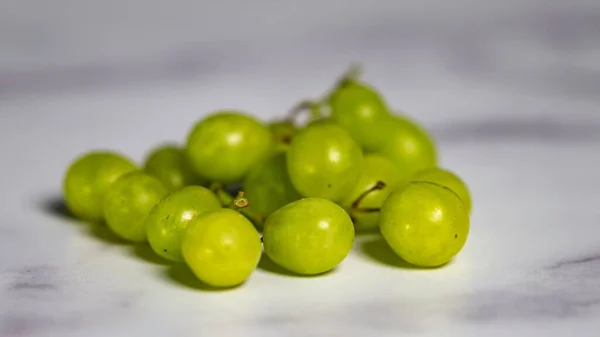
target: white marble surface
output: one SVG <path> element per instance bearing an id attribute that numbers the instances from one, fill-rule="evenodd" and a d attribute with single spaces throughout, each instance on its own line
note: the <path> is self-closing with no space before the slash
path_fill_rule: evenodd
<path id="1" fill-rule="evenodd" d="M 482 5 L 472 13 L 431 9 L 436 15 L 400 14 L 401 7 L 385 7 L 369 12 L 358 28 L 337 22 L 325 33 L 303 37 L 290 31 L 254 41 L 260 26 L 244 37 L 253 43 L 232 43 L 208 47 L 199 40 L 180 58 L 127 58 L 155 48 L 171 49 L 163 35 L 126 53 L 121 45 L 112 46 L 113 53 L 93 53 L 75 37 L 67 40 L 58 66 L 44 57 L 15 48 L 1 56 L 0 73 L 1 214 L 0 219 L 0 337 L 32 336 L 303 336 L 598 336 L 600 332 L 600 157 L 600 43 L 598 6 L 556 5 L 532 0 L 488 10 Z M 223 293 L 204 290 L 182 269 L 159 263 L 147 249 L 114 243 L 105 230 L 77 223 L 60 212 L 60 184 L 64 168 L 77 153 L 94 148 L 116 148 L 140 161 L 148 148 L 164 140 L 182 140 L 192 121 L 217 108 L 241 108 L 267 118 L 280 114 L 300 97 L 318 95 L 352 59 L 366 63 L 366 79 L 381 89 L 393 106 L 409 112 L 431 129 L 440 146 L 442 164 L 459 172 L 471 186 L 474 202 L 471 233 L 464 251 L 452 264 L 437 270 L 414 270 L 402 265 L 371 236 L 357 238 L 355 249 L 336 271 L 319 278 L 298 278 L 280 274 L 264 263 L 243 287 Z M 357 20 L 364 7 L 350 6 Z M 189 41 L 181 31 L 173 40 Z"/>

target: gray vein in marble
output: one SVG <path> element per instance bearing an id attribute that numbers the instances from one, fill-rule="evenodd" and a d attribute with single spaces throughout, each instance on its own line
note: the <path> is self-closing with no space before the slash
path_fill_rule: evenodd
<path id="1" fill-rule="evenodd" d="M 11 269 L 2 271 L 3 278 L 7 280 L 4 290 L 9 296 L 32 298 L 38 298 L 48 296 L 56 296 L 61 289 L 60 285 L 61 281 L 58 275 L 58 268 L 44 265 L 31 266 L 15 269 Z"/>
<path id="2" fill-rule="evenodd" d="M 594 264 L 594 268 L 600 269 L 600 254 L 592 255 L 558 262 L 555 264 L 548 267 L 548 269 L 564 269 L 565 267 L 569 267 L 574 265 L 589 264 Z"/>
<path id="3" fill-rule="evenodd" d="M 434 126 L 430 129 L 436 139 L 442 142 L 500 141 L 504 143 L 512 141 L 536 141 L 548 143 L 553 142 L 575 142 L 600 141 L 600 122 L 589 120 L 580 120 L 568 123 L 549 117 L 541 116 L 537 118 L 494 118 L 475 120 L 470 120 L 461 122 L 457 121 L 449 124 Z"/>
<path id="4" fill-rule="evenodd" d="M 17 305 L 5 314 L 0 316 L 0 336 L 33 336 L 42 335 L 46 332 L 51 331 L 55 333 L 78 331 L 85 331 L 90 325 L 105 322 L 109 322 L 119 315 L 125 314 L 130 310 L 134 310 L 137 303 L 144 293 L 138 290 L 112 293 L 108 300 L 101 305 L 90 308 L 78 308 L 79 305 L 84 304 L 77 301 L 56 301 L 48 302 L 49 306 L 40 306 L 34 311 L 18 304 L 27 297 L 19 293 L 14 301 Z M 55 305 L 61 306 L 60 310 L 56 310 Z"/>

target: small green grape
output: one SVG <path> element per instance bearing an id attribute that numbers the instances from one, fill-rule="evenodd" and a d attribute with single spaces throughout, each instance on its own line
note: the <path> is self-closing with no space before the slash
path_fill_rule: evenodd
<path id="1" fill-rule="evenodd" d="M 264 251 L 276 263 L 282 267 L 296 273 L 309 275 L 322 273 L 333 269 L 344 260 L 351 250 L 354 239 L 354 227 L 348 214 L 339 206 L 328 200 L 320 198 L 304 198 L 289 204 L 272 213 L 266 220 L 263 233 Z"/>
<path id="2" fill-rule="evenodd" d="M 406 118 L 397 116 L 388 119 L 384 122 L 378 123 L 378 129 L 373 135 L 374 142 L 377 145 L 373 147 L 372 152 L 381 154 L 388 157 L 397 167 L 403 176 L 411 176 L 417 172 L 424 169 L 435 167 L 437 163 L 437 154 L 433 140 L 423 128 Z"/>
<path id="3" fill-rule="evenodd" d="M 386 103 L 382 97 L 377 91 L 366 84 L 354 81 L 349 81 L 348 83 L 340 87 L 332 96 L 329 102 L 331 113 L 331 118 L 345 128 L 363 149 L 368 150 L 373 150 L 376 146 L 374 142 L 373 134 L 377 132 L 377 123 L 390 117 L 390 113 Z"/>
<path id="4" fill-rule="evenodd" d="M 378 228 L 380 215 L 379 210 L 390 193 L 397 189 L 401 184 L 407 181 L 411 177 L 401 177 L 396 168 L 388 158 L 375 154 L 368 154 L 364 156 L 364 163 L 362 172 L 352 192 L 340 203 L 350 215 L 353 220 L 356 231 L 370 231 Z M 379 187 L 378 182 L 383 182 L 385 186 Z"/>
<path id="5" fill-rule="evenodd" d="M 464 204 L 466 209 L 470 214 L 472 207 L 472 201 L 469 189 L 464 181 L 457 175 L 453 172 L 449 170 L 436 167 L 420 171 L 413 176 L 412 180 L 417 181 L 426 181 L 435 183 L 447 187 L 456 193 L 460 198 Z"/>
<path id="6" fill-rule="evenodd" d="M 466 242 L 469 233 L 470 221 L 467 210 L 458 196 L 448 188 L 429 182 L 410 182 L 399 190 L 389 195 L 381 210 L 380 230 L 385 240 L 397 254 L 406 261 L 417 266 L 430 267 L 440 266 L 448 262 L 461 251 Z"/>
<path id="7" fill-rule="evenodd" d="M 124 174 L 138 169 L 136 165 L 129 159 L 118 153 L 106 151 L 92 151 L 80 156 L 73 161 L 67 170 L 63 179 L 63 191 L 66 205 L 72 214 L 85 221 L 94 222 L 102 222 L 104 214 L 103 208 L 105 193 L 111 184 Z"/>
<path id="8" fill-rule="evenodd" d="M 334 125 L 339 126 L 339 122 L 338 124 L 336 121 L 329 117 L 324 117 L 326 118 L 321 118 L 312 120 L 307 123 L 305 127 L 310 127 L 310 126 L 327 124 L 328 125 Z"/>
<path id="9" fill-rule="evenodd" d="M 186 186 L 193 185 L 203 185 L 207 182 L 193 172 L 183 149 L 176 145 L 172 144 L 165 144 L 154 149 L 148 156 L 144 166 L 144 170 L 158 179 L 168 188 L 172 191 L 178 190 Z"/>
<path id="10" fill-rule="evenodd" d="M 215 181 L 227 184 L 239 183 L 252 167 L 266 158 L 271 154 L 274 144 L 273 136 L 269 129 L 254 118 L 240 112 L 228 111 L 221 111 L 210 115 L 196 124 L 188 135 L 186 150 L 191 164 L 195 172 L 211 181 Z"/>
<path id="11" fill-rule="evenodd" d="M 196 217 L 208 211 L 218 209 L 222 207 L 221 202 L 214 193 L 205 187 L 197 186 L 188 186 L 167 196 L 154 206 L 146 219 L 146 227 L 148 240 L 153 250 L 160 256 L 173 261 L 183 261 L 183 257 L 181 253 L 181 242 L 183 234 L 190 222 Z"/>
<path id="12" fill-rule="evenodd" d="M 283 206 L 301 198 L 300 194 L 296 190 L 291 182 L 287 172 L 286 153 L 281 153 L 272 157 L 266 161 L 254 167 L 246 177 L 243 184 L 245 195 L 249 201 L 249 206 L 243 210 L 248 211 L 265 219 L 272 213 Z"/>
<path id="13" fill-rule="evenodd" d="M 135 242 L 143 242 L 147 240 L 145 224 L 145 221 L 152 208 L 164 197 L 168 194 L 168 189 L 157 179 L 147 174 L 140 172 L 131 172 L 122 176 L 109 187 L 105 195 L 104 206 L 105 219 L 108 226 L 116 235 L 124 239 Z"/>
<path id="14" fill-rule="evenodd" d="M 290 180 L 298 192 L 306 197 L 316 197 L 325 198 L 336 202 L 341 200 L 352 190 L 362 170 L 363 156 L 361 149 L 348 133 L 341 126 L 326 122 L 309 126 L 299 132 L 293 140 L 287 154 L 287 163 Z"/>
<path id="15" fill-rule="evenodd" d="M 292 139 L 298 131 L 298 128 L 292 122 L 284 121 L 279 121 L 268 124 L 269 128 L 273 135 L 275 140 L 275 144 L 274 151 L 277 152 L 284 151 L 288 149 Z"/>
<path id="16" fill-rule="evenodd" d="M 186 262 L 195 275 L 203 282 L 214 287 L 230 287 L 238 285 L 246 281 L 257 267 L 262 253 L 262 247 L 260 235 L 249 220 L 235 210 L 224 208 L 210 211 L 198 216 L 191 222 L 186 231 L 182 243 L 182 252 Z"/>

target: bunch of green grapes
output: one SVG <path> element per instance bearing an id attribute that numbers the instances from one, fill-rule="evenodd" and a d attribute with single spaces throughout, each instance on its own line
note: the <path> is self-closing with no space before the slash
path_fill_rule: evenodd
<path id="1" fill-rule="evenodd" d="M 463 249 L 469 234 L 472 201 L 467 184 L 455 173 L 440 166 L 435 141 L 425 128 L 410 117 L 392 112 L 387 101 L 376 88 L 360 79 L 360 71 L 353 66 L 322 98 L 301 101 L 287 114 L 276 120 L 264 121 L 246 112 L 227 110 L 213 112 L 194 122 L 181 144 L 167 143 L 151 150 L 140 166 L 120 153 L 107 151 L 92 151 L 76 158 L 66 171 L 63 184 L 65 203 L 73 215 L 87 222 L 103 222 L 119 237 L 134 244 L 148 244 L 157 255 L 173 263 L 185 263 L 201 282 L 214 287 L 234 287 L 245 283 L 255 271 L 263 254 L 282 268 L 299 275 L 322 274 L 337 268 L 350 253 L 357 232 L 378 232 L 399 258 L 417 266 L 432 267 L 446 264 Z M 308 117 L 300 124 L 299 119 L 304 112 Z"/>

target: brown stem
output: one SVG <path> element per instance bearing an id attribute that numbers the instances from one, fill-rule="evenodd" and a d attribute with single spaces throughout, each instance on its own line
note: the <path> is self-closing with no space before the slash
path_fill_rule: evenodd
<path id="1" fill-rule="evenodd" d="M 375 185 L 361 193 L 356 200 L 352 203 L 351 207 L 354 212 L 370 213 L 375 212 L 379 212 L 380 208 L 379 207 L 375 208 L 368 208 L 370 207 L 361 208 L 360 205 L 366 196 L 375 191 L 381 190 L 386 187 L 386 184 L 382 181 L 378 181 Z"/>
<path id="2" fill-rule="evenodd" d="M 357 63 L 352 63 L 338 79 L 332 87 L 322 97 L 318 103 L 325 104 L 329 101 L 331 97 L 335 92 L 349 83 L 349 82 L 358 80 L 362 73 L 362 66 Z"/>
<path id="3" fill-rule="evenodd" d="M 291 123 L 295 125 L 297 125 L 297 119 L 302 113 L 311 112 L 315 106 L 319 104 L 320 103 L 314 100 L 307 99 L 301 101 L 294 106 L 292 108 L 289 112 L 286 121 Z"/>
<path id="4" fill-rule="evenodd" d="M 221 183 L 214 183 L 209 187 L 218 197 L 221 200 L 223 207 L 231 208 L 236 209 L 240 212 L 245 216 L 257 226 L 262 226 L 266 218 L 263 215 L 257 214 L 251 209 L 246 207 L 250 206 L 248 199 L 244 196 L 244 192 L 239 191 L 236 197 L 234 197 L 226 191 Z"/>
<path id="5" fill-rule="evenodd" d="M 244 197 L 244 192 L 239 190 L 237 195 L 234 199 L 229 206 L 229 207 L 238 209 L 239 210 L 244 208 L 248 206 L 249 204 L 248 199 Z"/>

